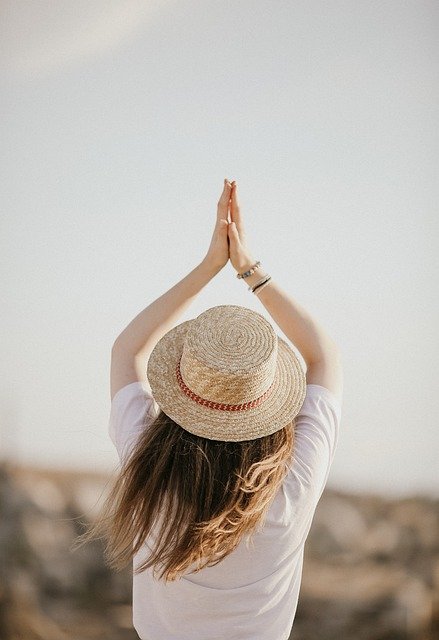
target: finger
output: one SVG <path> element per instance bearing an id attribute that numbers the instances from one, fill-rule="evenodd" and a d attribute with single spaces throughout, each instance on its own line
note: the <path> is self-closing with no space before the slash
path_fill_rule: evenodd
<path id="1" fill-rule="evenodd" d="M 228 219 L 228 211 L 231 192 L 231 184 L 225 177 L 224 182 L 223 190 L 219 199 L 217 209 L 217 220 L 224 218 L 224 219 Z"/>
<path id="2" fill-rule="evenodd" d="M 230 206 L 231 220 L 234 221 L 237 227 L 239 234 L 243 233 L 243 224 L 240 210 L 240 206 L 238 201 L 236 181 L 233 181 L 232 185 Z"/>
<path id="3" fill-rule="evenodd" d="M 226 203 L 227 204 L 229 202 L 231 193 L 231 183 L 226 178 L 224 179 L 223 190 L 219 199 L 218 204 L 222 204 Z"/>

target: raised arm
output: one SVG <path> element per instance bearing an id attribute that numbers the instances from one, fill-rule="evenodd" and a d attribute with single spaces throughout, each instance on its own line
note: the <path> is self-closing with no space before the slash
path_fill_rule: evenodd
<path id="1" fill-rule="evenodd" d="M 111 353 L 110 392 L 111 399 L 124 386 L 136 381 L 146 381 L 146 365 L 150 352 L 161 337 L 176 324 L 180 317 L 197 295 L 224 266 L 229 260 L 227 233 L 227 220 L 231 186 L 225 178 L 222 192 L 217 205 L 216 220 L 209 249 L 200 263 L 172 287 L 139 312 L 123 330 L 114 341 Z"/>
<path id="2" fill-rule="evenodd" d="M 327 388 L 337 396 L 341 397 L 343 390 L 343 376 L 340 350 L 334 341 L 316 319 L 307 311 L 271 277 L 268 283 L 262 287 L 256 294 L 275 322 L 300 352 L 307 366 L 306 377 L 308 384 L 318 384 Z M 233 182 L 230 211 L 233 224 L 229 224 L 230 259 L 234 268 L 240 273 L 247 271 L 256 262 L 247 247 L 244 227 L 237 196 L 236 182 Z M 253 274 L 240 280 L 247 286 L 253 286 L 269 273 L 260 267 Z"/>

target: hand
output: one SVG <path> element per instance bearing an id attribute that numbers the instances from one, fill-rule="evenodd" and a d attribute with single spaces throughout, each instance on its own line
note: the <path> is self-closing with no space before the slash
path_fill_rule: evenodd
<path id="1" fill-rule="evenodd" d="M 230 206 L 231 221 L 228 225 L 227 230 L 229 241 L 229 254 L 230 260 L 233 266 L 238 273 L 244 272 L 255 263 L 249 250 L 246 244 L 246 237 L 239 205 L 237 197 L 237 188 L 236 181 L 233 181 L 231 193 Z"/>
<path id="2" fill-rule="evenodd" d="M 228 234 L 227 235 L 229 204 L 230 204 L 231 184 L 227 179 L 224 179 L 224 184 L 223 191 L 218 201 L 216 222 L 210 246 L 206 255 L 203 261 L 212 267 L 219 270 L 223 268 L 229 259 Z"/>

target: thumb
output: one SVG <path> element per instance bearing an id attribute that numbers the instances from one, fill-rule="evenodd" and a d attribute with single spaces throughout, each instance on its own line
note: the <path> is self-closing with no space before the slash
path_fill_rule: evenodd
<path id="1" fill-rule="evenodd" d="M 230 222 L 228 225 L 228 231 L 229 235 L 235 239 L 237 241 L 239 241 L 239 236 L 237 228 L 235 222 Z"/>
<path id="2" fill-rule="evenodd" d="M 227 231 L 230 239 L 234 242 L 239 242 L 239 235 L 238 230 L 235 223 L 234 222 L 230 222 L 228 228 L 227 226 Z"/>

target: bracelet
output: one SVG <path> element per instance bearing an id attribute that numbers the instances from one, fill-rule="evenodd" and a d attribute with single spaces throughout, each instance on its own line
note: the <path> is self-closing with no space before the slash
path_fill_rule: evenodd
<path id="1" fill-rule="evenodd" d="M 269 276 L 267 280 L 259 286 L 257 287 L 257 291 L 255 290 L 252 291 L 256 294 L 257 294 L 270 282 L 271 278 L 271 276 Z"/>
<path id="2" fill-rule="evenodd" d="M 271 276 L 268 276 L 263 282 L 259 284 L 254 286 L 252 290 L 254 294 L 255 292 L 260 293 L 258 292 L 267 285 L 271 279 Z"/>
<path id="3" fill-rule="evenodd" d="M 253 292 L 256 294 L 254 295 L 258 295 L 261 290 L 266 286 L 268 285 L 271 279 L 270 277 L 266 282 L 259 287 L 258 287 L 257 291 Z"/>
<path id="4" fill-rule="evenodd" d="M 256 269 L 261 265 L 260 261 L 258 261 L 247 271 L 243 273 L 237 273 L 237 278 L 244 278 L 249 276 L 253 274 Z"/>
<path id="5" fill-rule="evenodd" d="M 248 288 L 249 292 L 251 289 L 252 291 L 258 286 L 264 282 L 265 282 L 266 279 L 268 274 L 265 274 L 261 279 L 254 284 L 249 286 Z"/>

